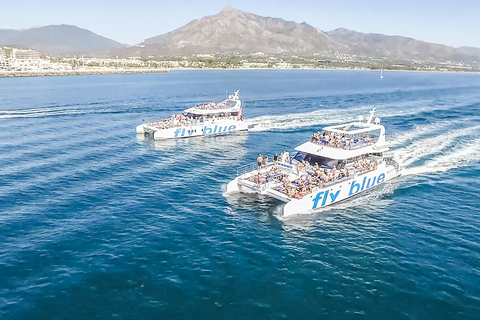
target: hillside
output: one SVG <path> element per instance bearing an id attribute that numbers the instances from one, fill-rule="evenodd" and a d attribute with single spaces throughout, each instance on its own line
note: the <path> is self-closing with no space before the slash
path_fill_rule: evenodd
<path id="1" fill-rule="evenodd" d="M 299 23 L 278 18 L 263 17 L 227 6 L 220 13 L 194 20 L 184 26 L 172 31 L 147 39 L 142 43 L 129 47 L 118 42 L 98 35 L 88 30 L 69 25 L 57 25 L 21 30 L 0 29 L 0 46 L 13 46 L 36 49 L 41 52 L 55 55 L 76 54 L 94 54 L 98 57 L 111 58 L 117 55 L 121 57 L 131 57 L 188 56 L 194 54 L 218 54 L 235 55 L 256 53 L 312 56 L 315 52 L 341 59 L 343 53 L 349 55 L 349 60 L 353 56 L 370 58 L 397 61 L 425 61 L 439 63 L 447 61 L 473 63 L 475 66 L 480 59 L 480 48 L 465 47 L 455 48 L 446 45 L 431 43 L 401 36 L 390 36 L 373 33 L 363 33 L 342 28 L 325 32 L 306 23 Z"/>
<path id="2" fill-rule="evenodd" d="M 349 53 L 361 56 L 380 58 L 407 60 L 414 60 L 437 61 L 447 60 L 454 61 L 470 61 L 475 59 L 471 55 L 449 46 L 421 41 L 406 37 L 398 36 L 389 36 L 381 34 L 368 33 L 368 34 L 342 28 L 327 32 L 331 38 L 349 48 Z"/>
<path id="3" fill-rule="evenodd" d="M 255 52 L 274 53 L 296 53 L 300 52 L 311 53 L 315 52 L 321 48 L 334 51 L 341 50 L 343 46 L 332 39 L 322 31 L 305 23 L 301 24 L 277 18 L 262 17 L 235 9 L 229 6 L 215 16 L 208 16 L 194 21 L 176 30 L 145 40 L 143 53 L 159 55 L 178 55 L 196 53 L 210 54 L 215 53 L 251 53 Z"/>
<path id="4" fill-rule="evenodd" d="M 203 54 L 224 53 L 228 54 L 261 52 L 273 54 L 287 53 L 292 54 L 309 54 L 322 51 L 346 53 L 366 57 L 404 60 L 443 61 L 464 61 L 471 62 L 479 59 L 474 49 L 462 50 L 445 45 L 430 43 L 400 36 L 390 36 L 379 34 L 367 34 L 341 28 L 328 32 L 324 32 L 306 23 L 298 23 L 277 18 L 263 17 L 238 10 L 229 6 L 218 14 L 195 20 L 184 26 L 173 31 L 154 37 L 145 40 L 140 47 L 129 49 L 130 54 L 145 56 Z"/>
<path id="5" fill-rule="evenodd" d="M 69 25 L 51 25 L 49 26 L 20 30 L 10 30 L 0 29 L 0 45 L 25 47 L 35 49 L 41 52 L 55 55 L 72 54 L 89 54 L 113 48 L 118 48 L 125 47 L 125 45 L 110 39 L 98 35 L 88 30 Z"/>

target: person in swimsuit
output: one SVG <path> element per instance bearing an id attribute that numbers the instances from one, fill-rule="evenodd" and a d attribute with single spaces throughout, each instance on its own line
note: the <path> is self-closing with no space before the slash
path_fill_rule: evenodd
<path id="1" fill-rule="evenodd" d="M 257 159 L 258 171 L 260 171 L 261 167 L 262 167 L 263 159 L 262 155 L 260 153 Z"/>

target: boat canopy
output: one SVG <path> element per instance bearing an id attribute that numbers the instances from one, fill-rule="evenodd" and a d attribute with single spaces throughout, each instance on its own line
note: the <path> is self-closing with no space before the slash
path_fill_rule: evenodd
<path id="1" fill-rule="evenodd" d="M 198 105 L 188 109 L 184 111 L 187 113 L 202 115 L 210 115 L 228 113 L 239 113 L 241 106 L 240 101 L 230 100 L 225 100 L 220 103 L 210 102 L 212 103 Z"/>
<path id="2" fill-rule="evenodd" d="M 385 150 L 379 150 L 373 149 L 374 145 L 367 146 L 362 148 L 354 149 L 343 149 L 337 148 L 321 145 L 309 141 L 300 145 L 295 148 L 296 151 L 305 152 L 305 153 L 337 160 L 342 160 L 357 157 L 363 155 L 367 153 L 371 153 L 382 152 L 388 150 L 388 148 Z"/>
<path id="3" fill-rule="evenodd" d="M 241 102 L 238 94 L 240 90 L 236 90 L 233 95 L 229 95 L 227 99 L 219 103 L 215 102 L 206 103 L 197 105 L 193 107 L 186 110 L 184 112 L 199 115 L 210 115 L 230 113 L 237 113 L 241 111 Z"/>
<path id="4" fill-rule="evenodd" d="M 379 130 L 384 132 L 384 126 L 377 124 L 368 124 L 356 122 L 352 122 L 352 123 L 340 125 L 325 127 L 323 131 L 348 136 L 360 136 L 364 134 L 367 134 L 373 131 Z"/>
<path id="5" fill-rule="evenodd" d="M 370 117 L 365 123 L 362 116 L 358 122 L 354 122 L 338 125 L 326 127 L 323 128 L 323 134 L 319 133 L 314 133 L 311 140 L 296 147 L 295 150 L 316 156 L 324 157 L 337 160 L 349 159 L 370 153 L 381 153 L 389 150 L 385 138 L 385 129 L 383 125 L 380 125 L 380 119 L 376 118 L 373 124 L 372 120 L 375 108 L 370 112 Z"/>

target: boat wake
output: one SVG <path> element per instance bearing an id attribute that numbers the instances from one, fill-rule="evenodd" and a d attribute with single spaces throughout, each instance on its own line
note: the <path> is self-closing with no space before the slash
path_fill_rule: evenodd
<path id="1" fill-rule="evenodd" d="M 0 120 L 5 119 L 28 118 L 39 118 L 57 116 L 74 115 L 95 114 L 99 113 L 103 114 L 108 113 L 116 113 L 123 112 L 123 110 L 117 110 L 102 108 L 83 108 L 61 107 L 51 107 L 49 108 L 28 109 L 12 110 L 0 110 Z"/>
<path id="2" fill-rule="evenodd" d="M 470 165 L 473 163 L 480 161 L 480 139 L 476 139 L 470 142 L 458 145 L 448 150 L 442 149 L 437 155 L 426 161 L 422 165 L 410 167 L 407 167 L 402 170 L 402 175 L 418 175 L 431 173 L 444 172 L 453 169 Z M 420 158 L 421 155 L 415 155 Z"/>
<path id="3" fill-rule="evenodd" d="M 296 113 L 281 115 L 267 115 L 245 120 L 249 127 L 249 131 L 266 131 L 289 130 L 318 125 L 333 124 L 346 119 L 338 110 L 316 110 L 316 111 L 305 113 Z M 347 119 L 351 121 L 354 117 Z"/>
<path id="4" fill-rule="evenodd" d="M 281 115 L 267 115 L 251 118 L 245 120 L 249 127 L 249 131 L 274 131 L 289 130 L 315 126 L 323 126 L 341 123 L 346 121 L 349 122 L 356 121 L 359 115 L 365 115 L 370 106 L 357 106 L 357 107 L 345 109 L 321 109 L 304 113 L 293 113 Z M 408 108 L 388 105 L 377 106 L 383 113 L 378 115 L 384 119 L 398 117 L 412 116 L 429 109 L 416 106 Z M 426 129 L 418 129 L 421 130 L 428 130 Z"/>
<path id="5" fill-rule="evenodd" d="M 400 164 L 402 175 L 415 175 L 448 171 L 448 170 L 469 165 L 476 162 L 480 161 L 480 139 L 476 133 L 480 130 L 480 126 L 469 127 L 458 129 L 458 125 L 453 125 L 449 122 L 435 124 L 422 127 L 417 127 L 392 141 L 391 146 L 400 146 L 393 153 L 393 158 Z M 430 134 L 429 138 L 424 136 Z"/>

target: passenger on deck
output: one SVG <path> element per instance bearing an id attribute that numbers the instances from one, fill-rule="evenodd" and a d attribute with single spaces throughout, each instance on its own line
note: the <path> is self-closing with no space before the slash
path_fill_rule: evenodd
<path id="1" fill-rule="evenodd" d="M 338 147 L 339 139 L 338 135 L 337 137 L 336 135 L 334 138 L 334 147 Z"/>
<path id="2" fill-rule="evenodd" d="M 290 163 L 289 155 L 288 151 L 286 151 L 283 153 L 283 157 L 282 162 L 286 163 Z"/>
<path id="3" fill-rule="evenodd" d="M 265 170 L 269 169 L 268 168 L 268 157 L 266 154 L 265 159 Z"/>
<path id="4" fill-rule="evenodd" d="M 297 173 L 298 174 L 300 175 L 301 172 L 303 172 L 303 164 L 304 163 L 300 162 L 296 165 Z"/>
<path id="5" fill-rule="evenodd" d="M 296 181 L 296 182 L 298 186 L 299 187 L 303 187 L 304 183 L 303 185 L 303 180 L 300 178 L 299 177 Z"/>
<path id="6" fill-rule="evenodd" d="M 276 165 L 277 165 L 278 156 L 276 152 L 273 159 L 273 164 Z"/>
<path id="7" fill-rule="evenodd" d="M 292 197 L 295 195 L 296 191 L 296 190 L 293 186 L 289 186 L 286 188 L 287 192 L 287 196 Z"/>
<path id="8" fill-rule="evenodd" d="M 302 172 L 306 172 L 308 164 L 305 160 L 302 160 Z"/>
<path id="9" fill-rule="evenodd" d="M 261 154 L 260 153 L 257 159 L 257 160 L 258 169 L 256 170 L 260 171 L 262 166 L 263 160 L 263 158 Z"/>

